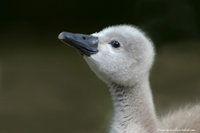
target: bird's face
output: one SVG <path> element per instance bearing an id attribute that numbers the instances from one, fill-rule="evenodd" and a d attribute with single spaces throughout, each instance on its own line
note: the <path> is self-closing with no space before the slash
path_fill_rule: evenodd
<path id="1" fill-rule="evenodd" d="M 142 76 L 148 73 L 153 61 L 154 53 L 153 47 L 150 41 L 146 38 L 142 32 L 135 28 L 131 26 L 125 25 L 115 26 L 107 28 L 99 32 L 90 35 L 88 40 L 88 44 L 84 46 L 72 46 L 79 50 L 84 56 L 83 56 L 86 61 L 90 67 L 96 74 L 100 78 L 108 84 L 114 83 L 123 84 L 132 84 L 134 80 L 138 79 Z M 63 33 L 59 35 L 63 38 L 64 34 Z M 79 49 L 83 49 L 88 52 L 84 52 Z M 71 45 L 69 41 L 68 42 L 61 39 Z"/>

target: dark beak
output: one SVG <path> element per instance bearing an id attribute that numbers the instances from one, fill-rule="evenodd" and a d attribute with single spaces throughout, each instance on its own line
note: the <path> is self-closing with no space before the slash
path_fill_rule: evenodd
<path id="1" fill-rule="evenodd" d="M 80 34 L 76 34 L 67 32 L 63 32 L 59 34 L 58 39 L 59 39 L 63 42 L 66 43 L 71 46 L 78 50 L 81 54 L 83 54 L 87 56 L 89 56 L 98 52 L 98 48 L 97 50 L 98 44 L 98 37 L 95 37 L 90 35 Z"/>

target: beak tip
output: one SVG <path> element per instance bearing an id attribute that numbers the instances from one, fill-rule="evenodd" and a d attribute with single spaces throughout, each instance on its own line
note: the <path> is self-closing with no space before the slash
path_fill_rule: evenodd
<path id="1" fill-rule="evenodd" d="M 58 36 L 59 37 L 57 38 L 61 40 L 67 38 L 65 36 L 65 32 L 61 32 Z"/>

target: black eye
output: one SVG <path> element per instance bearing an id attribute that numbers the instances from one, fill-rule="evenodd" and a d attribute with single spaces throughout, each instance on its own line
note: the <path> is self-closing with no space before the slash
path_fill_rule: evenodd
<path id="1" fill-rule="evenodd" d="M 120 47 L 120 43 L 117 41 L 113 41 L 110 43 L 113 47 L 117 48 Z"/>

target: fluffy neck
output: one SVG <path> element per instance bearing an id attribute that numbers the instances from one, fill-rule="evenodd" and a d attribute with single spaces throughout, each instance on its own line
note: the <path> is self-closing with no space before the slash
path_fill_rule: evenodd
<path id="1" fill-rule="evenodd" d="M 154 109 L 154 105 L 153 103 L 152 96 L 150 88 L 149 81 L 148 77 L 141 81 L 143 82 L 138 82 L 136 83 L 132 86 L 126 86 L 120 85 L 116 83 L 112 83 L 110 86 L 110 91 L 112 96 L 114 109 L 114 115 L 110 133 L 151 133 L 156 132 L 157 128 L 157 121 Z"/>

